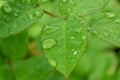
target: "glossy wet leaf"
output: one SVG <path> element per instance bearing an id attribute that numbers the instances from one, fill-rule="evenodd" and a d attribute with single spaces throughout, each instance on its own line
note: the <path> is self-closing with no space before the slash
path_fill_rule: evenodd
<path id="1" fill-rule="evenodd" d="M 9 1 L 4 1 L 3 4 L 1 2 L 0 7 L 0 38 L 7 37 L 7 36 L 15 34 L 22 31 L 27 28 L 34 23 L 40 18 L 42 14 L 42 10 L 38 7 L 35 6 L 39 3 L 35 0 L 31 0 L 33 1 L 27 0 L 7 0 Z"/>
<path id="2" fill-rule="evenodd" d="M 116 80 L 116 78 L 112 78 L 114 74 L 115 75 L 116 74 L 116 70 L 118 62 L 118 60 L 116 58 L 115 52 L 112 52 L 111 49 L 108 49 L 114 46 L 110 44 L 99 39 L 94 36 L 89 36 L 89 40 L 88 42 L 89 46 L 88 44 L 86 52 L 84 55 L 78 63 L 74 70 L 73 71 L 70 77 L 70 80 L 73 80 L 75 79 L 71 77 L 79 78 L 74 80 L 78 80 L 80 79 L 81 80 Z"/>
<path id="3" fill-rule="evenodd" d="M 70 15 L 74 12 L 75 12 L 81 16 L 91 13 L 92 13 L 104 7 L 108 1 L 109 0 L 88 0 L 90 1 L 86 0 L 59 0 L 59 9 L 61 14 L 65 16 L 69 16 Z"/>
<path id="4" fill-rule="evenodd" d="M 94 35 L 102 39 L 118 46 L 120 46 L 120 17 L 119 13 L 113 12 L 104 12 L 95 16 L 94 17 L 94 18 L 90 20 L 90 28 L 88 30 Z"/>
<path id="5" fill-rule="evenodd" d="M 22 32 L 22 33 L 12 36 L 11 36 L 7 38 L 1 39 L 0 42 L 0 46 L 4 55 L 7 60 L 13 61 L 20 60 L 24 58 L 27 52 L 28 46 L 28 41 L 26 32 Z"/>
<path id="6" fill-rule="evenodd" d="M 86 33 L 87 31 L 86 26 L 84 20 L 80 19 L 82 18 L 76 17 L 74 15 L 68 18 L 66 19 L 68 20 L 59 20 L 52 24 L 50 24 L 46 26 L 45 27 L 42 32 L 41 39 L 43 51 L 46 55 L 51 65 L 54 67 L 67 77 L 71 72 L 72 70 L 75 66 L 83 53 L 84 49 L 85 51 L 86 43 Z"/>
<path id="7" fill-rule="evenodd" d="M 42 56 L 37 56 L 39 57 L 36 57 L 29 59 L 25 61 L 20 61 L 15 63 L 14 66 L 15 76 L 16 74 L 17 79 L 22 80 L 65 80 L 63 76 L 55 71 L 49 64 L 46 59 L 46 58 Z"/>

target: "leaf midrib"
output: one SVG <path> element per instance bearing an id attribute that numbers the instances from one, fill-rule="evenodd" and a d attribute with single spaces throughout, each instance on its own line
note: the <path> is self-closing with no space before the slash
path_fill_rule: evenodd
<path id="1" fill-rule="evenodd" d="M 68 70 L 67 65 L 67 58 L 68 60 L 67 56 L 67 52 L 66 54 L 67 49 L 66 44 L 66 21 L 64 21 L 63 30 L 64 41 L 64 45 L 63 50 L 64 48 L 64 53 L 63 53 L 66 61 L 65 62 L 66 67 L 65 65 L 66 69 L 65 67 L 66 70 L 66 75 L 64 76 L 66 76 L 68 71 L 67 68 Z"/>

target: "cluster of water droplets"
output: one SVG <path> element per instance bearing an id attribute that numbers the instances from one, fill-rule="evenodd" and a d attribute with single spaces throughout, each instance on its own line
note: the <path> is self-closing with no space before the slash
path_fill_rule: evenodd
<path id="1" fill-rule="evenodd" d="M 119 27 L 120 23 L 120 17 L 117 13 L 113 12 L 108 12 L 104 13 L 104 18 L 102 15 L 101 18 L 97 18 L 96 16 L 95 20 L 98 22 L 98 26 L 96 22 L 95 26 L 94 23 L 92 27 L 91 25 L 91 28 L 87 29 L 94 34 L 94 35 L 99 36 L 99 37 L 104 39 L 107 40 L 119 41 L 120 39 L 119 38 L 120 32 L 119 34 L 120 30 L 120 25 Z M 100 27 L 98 31 L 97 27 Z M 101 26 L 99 26 L 100 23 Z M 99 15 L 98 17 L 100 17 Z"/>
<path id="2" fill-rule="evenodd" d="M 59 2 L 59 6 L 60 12 L 64 15 L 65 14 L 66 15 L 70 14 L 73 10 L 74 6 L 75 6 L 76 2 L 75 0 L 62 0 Z"/>
<path id="3" fill-rule="evenodd" d="M 54 24 L 56 25 L 46 25 L 43 31 L 43 34 L 48 36 L 51 35 L 60 29 L 59 23 Z M 56 45 L 58 40 L 56 40 L 53 38 L 48 38 L 45 40 L 43 40 L 42 47 L 45 49 L 49 49 Z M 57 36 L 57 35 L 56 34 L 56 36 Z M 55 36 L 54 35 L 54 37 L 55 37 Z"/>
<path id="4" fill-rule="evenodd" d="M 17 17 L 19 14 L 22 15 L 20 14 L 25 15 L 25 11 L 24 13 L 22 10 L 26 10 L 32 8 L 33 8 L 35 7 L 30 5 L 31 1 L 32 0 L 27 0 L 27 3 L 26 0 L 21 0 L 21 4 L 18 0 L 18 2 L 13 0 L 9 0 L 11 1 L 9 2 L 6 1 L 3 6 L 2 6 L 4 11 L 2 11 L 1 9 L 0 14 L 4 14 L 4 13 L 5 11 L 5 15 L 3 17 L 4 20 L 5 18 L 8 22 L 10 19 L 11 18 Z M 32 11 L 27 14 L 26 14 L 27 17 L 28 15 L 28 19 L 31 20 L 32 20 L 37 17 L 41 17 L 42 13 L 42 11 L 40 10 L 34 10 L 33 14 Z M 14 6 L 11 5 L 16 5 Z M 27 4 L 28 3 L 30 4 Z M 21 8 L 21 6 L 22 6 L 22 7 Z"/>
<path id="5" fill-rule="evenodd" d="M 58 42 L 53 39 L 47 39 L 43 41 L 42 46 L 44 49 L 48 49 L 52 47 L 57 44 L 57 43 Z"/>

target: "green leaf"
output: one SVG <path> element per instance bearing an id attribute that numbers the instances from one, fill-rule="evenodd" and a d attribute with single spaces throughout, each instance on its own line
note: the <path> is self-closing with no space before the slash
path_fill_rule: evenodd
<path id="1" fill-rule="evenodd" d="M 0 6 L 1 6 L 0 11 L 0 38 L 3 38 L 8 36 L 11 35 L 15 34 L 22 31 L 27 28 L 34 23 L 40 18 L 42 14 L 42 10 L 38 7 L 37 8 L 37 4 L 38 4 L 36 0 L 31 0 L 33 1 L 27 0 L 7 0 L 9 1 L 4 1 L 4 4 L 1 5 L 1 3 Z"/>
<path id="2" fill-rule="evenodd" d="M 28 40 L 26 32 L 23 32 L 17 35 L 11 36 L 7 38 L 1 39 L 0 41 L 0 45 L 5 56 L 8 60 L 14 61 L 18 60 L 23 59 L 26 53 L 27 53 L 28 45 Z"/>
<path id="3" fill-rule="evenodd" d="M 110 49 L 114 47 L 114 46 L 106 42 L 103 42 L 105 41 L 99 39 L 94 36 L 89 36 L 89 40 L 88 43 L 89 45 L 87 47 L 86 52 L 79 62 L 70 76 L 70 80 L 75 80 L 73 79 L 71 78 L 75 76 L 77 78 L 78 78 L 80 79 L 74 79 L 77 80 L 81 79 L 79 80 L 117 80 L 115 79 L 116 78 L 112 79 L 113 75 L 115 75 L 118 64 L 118 61 L 116 57 L 115 52 L 114 52 Z"/>
<path id="4" fill-rule="evenodd" d="M 42 32 L 41 39 L 43 51 L 46 55 L 51 65 L 61 72 L 61 73 L 65 75 L 64 76 L 68 77 L 68 76 L 77 63 L 83 53 L 84 49 L 85 51 L 86 43 L 86 33 L 87 31 L 86 26 L 84 20 L 83 20 L 80 18 L 73 15 L 73 16 L 68 17 L 66 20 L 59 20 L 56 22 L 52 24 L 48 25 L 46 25 Z"/>
<path id="5" fill-rule="evenodd" d="M 17 79 L 22 80 L 65 80 L 63 76 L 56 72 L 48 63 L 45 57 L 43 56 L 39 56 L 32 58 L 25 61 L 20 61 L 15 63 L 14 66 L 15 76 L 16 74 Z"/>
<path id="6" fill-rule="evenodd" d="M 92 13 L 104 7 L 108 1 L 109 0 L 89 0 L 91 1 L 87 0 L 59 0 L 59 8 L 60 12 L 62 15 L 67 16 L 71 15 L 73 12 L 77 12 L 80 16 L 86 15 L 90 13 Z"/>
<path id="7" fill-rule="evenodd" d="M 115 45 L 120 46 L 120 17 L 119 13 L 113 12 L 104 12 L 99 14 L 95 16 L 93 16 L 95 17 L 90 20 L 90 26 L 88 30 L 94 35 L 102 39 L 111 43 Z"/>
<path id="8" fill-rule="evenodd" d="M 9 64 L 4 64 L 4 63 L 0 61 L 0 80 L 16 80 L 14 75 L 8 65 Z"/>

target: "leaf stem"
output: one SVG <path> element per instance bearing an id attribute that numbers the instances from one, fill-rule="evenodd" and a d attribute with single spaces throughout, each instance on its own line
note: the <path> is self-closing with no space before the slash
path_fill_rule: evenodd
<path id="1" fill-rule="evenodd" d="M 45 10 L 43 10 L 44 13 L 50 15 L 52 17 L 58 17 L 58 16 L 52 13 Z"/>
<path id="2" fill-rule="evenodd" d="M 69 80 L 69 78 L 66 78 L 66 80 Z"/>
<path id="3" fill-rule="evenodd" d="M 13 63 L 10 61 L 7 62 L 10 69 L 13 74 L 13 75 L 16 79 L 15 73 L 13 67 Z"/>

